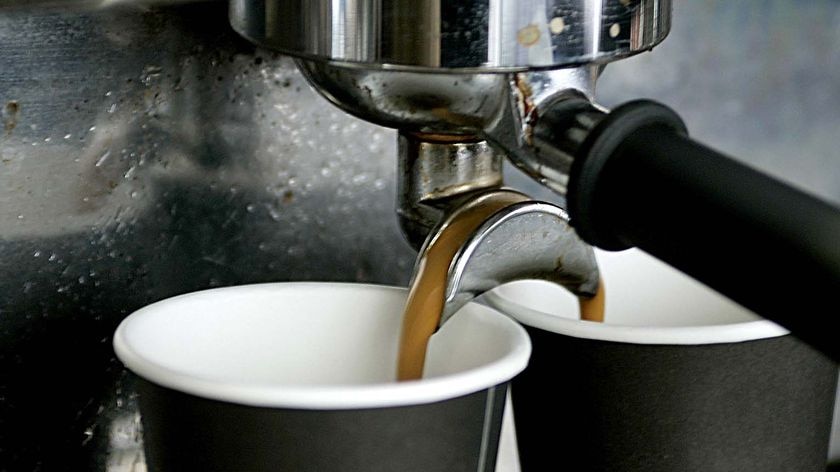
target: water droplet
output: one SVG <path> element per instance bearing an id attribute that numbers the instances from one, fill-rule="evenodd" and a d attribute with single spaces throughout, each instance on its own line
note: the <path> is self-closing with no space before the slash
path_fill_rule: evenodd
<path id="1" fill-rule="evenodd" d="M 280 221 L 281 218 L 281 214 L 275 207 L 268 205 L 266 207 L 268 211 L 269 215 L 272 219 L 274 221 Z"/>
<path id="2" fill-rule="evenodd" d="M 111 154 L 111 150 L 109 149 L 104 152 L 96 162 L 94 167 L 100 167 L 107 161 Z"/>
<path id="3" fill-rule="evenodd" d="M 82 440 L 82 444 L 83 446 L 87 444 L 92 438 L 94 434 L 93 427 L 88 427 L 84 432 L 84 439 Z"/>
<path id="4" fill-rule="evenodd" d="M 564 18 L 562 16 L 558 16 L 551 19 L 549 23 L 549 27 L 550 31 L 554 34 L 560 34 L 565 30 L 566 26 Z"/>
<path id="5" fill-rule="evenodd" d="M 51 262 L 57 260 L 58 256 L 54 253 L 51 253 L 51 254 L 47 260 Z"/>
<path id="6" fill-rule="evenodd" d="M 40 250 L 36 250 L 33 254 L 33 257 L 40 257 L 42 253 Z"/>
<path id="7" fill-rule="evenodd" d="M 66 134 L 64 137 L 65 140 L 70 139 L 72 136 L 72 134 Z"/>
<path id="8" fill-rule="evenodd" d="M 257 206 L 252 203 L 250 205 L 249 203 L 246 207 L 247 212 L 252 213 L 255 211 L 256 207 Z"/>

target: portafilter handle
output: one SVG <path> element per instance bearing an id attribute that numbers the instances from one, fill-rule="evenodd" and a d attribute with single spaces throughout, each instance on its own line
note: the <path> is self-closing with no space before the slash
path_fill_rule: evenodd
<path id="1" fill-rule="evenodd" d="M 838 314 L 837 297 L 840 292 L 840 209 L 734 160 L 689 138 L 681 118 L 666 106 L 650 101 L 633 101 L 606 113 L 587 106 L 578 109 L 579 120 L 569 113 L 569 104 L 558 103 L 567 109 L 553 113 L 550 107 L 544 110 L 534 128 L 534 146 L 544 154 L 569 154 L 572 159 L 566 194 L 571 224 L 585 241 L 603 249 L 618 250 L 636 246 L 693 277 L 753 311 L 790 329 L 792 333 L 840 362 L 840 343 L 833 327 Z M 520 167 L 542 182 L 550 181 L 550 161 L 542 161 L 541 167 L 519 160 Z"/>

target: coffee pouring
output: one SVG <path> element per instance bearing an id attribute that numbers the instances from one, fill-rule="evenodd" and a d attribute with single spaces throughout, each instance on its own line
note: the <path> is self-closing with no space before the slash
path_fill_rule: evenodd
<path id="1" fill-rule="evenodd" d="M 467 197 L 454 208 L 430 234 L 419 253 L 404 314 L 397 374 L 399 380 L 422 379 L 426 347 L 432 334 L 461 308 L 478 296 L 502 284 L 516 280 L 541 279 L 561 285 L 581 299 L 581 318 L 593 321 L 603 321 L 604 293 L 592 248 L 581 241 L 567 224 L 565 212 L 551 204 L 532 201 L 519 192 L 501 189 L 494 191 L 486 191 Z"/>
<path id="2" fill-rule="evenodd" d="M 15 470 L 142 469 L 142 434 L 133 382 L 116 360 L 108 340 L 128 312 L 174 295 L 221 286 L 292 280 L 330 280 L 405 285 L 420 246 L 469 198 L 510 185 L 570 216 L 564 223 L 589 243 L 611 248 L 618 242 L 593 239 L 605 234 L 658 255 L 702 280 L 726 277 L 726 285 L 767 285 L 749 306 L 785 304 L 799 290 L 804 303 L 785 313 L 778 307 L 758 311 L 806 338 L 833 313 L 818 306 L 821 294 L 836 292 L 835 277 L 813 260 L 834 266 L 814 242 L 836 239 L 830 216 L 811 212 L 815 224 L 778 235 L 787 218 L 806 219 L 811 199 L 794 206 L 784 192 L 739 206 L 758 183 L 717 161 L 687 159 L 684 152 L 650 154 L 651 161 L 640 165 L 631 151 L 660 137 L 646 128 L 619 144 L 622 159 L 593 160 L 621 101 L 644 95 L 678 107 L 693 133 L 831 199 L 836 181 L 835 139 L 837 92 L 835 6 L 823 1 L 806 7 L 791 3 L 675 2 L 672 34 L 671 2 L 659 1 L 274 1 L 250 2 L 165 0 L 0 0 L 0 261 L 0 468 Z M 712 202 L 765 224 L 761 235 L 739 236 L 744 220 L 704 207 Z M 725 195 L 702 191 L 709 181 L 731 177 Z M 517 163 L 534 178 L 501 175 L 502 163 Z M 476 292 L 505 278 L 482 271 Z M 478 231 L 470 240 L 492 254 L 494 245 Z M 791 241 L 812 251 L 807 259 L 790 250 Z M 689 204 L 672 196 L 688 190 L 697 197 Z M 599 268 L 608 289 L 613 287 L 608 266 Z M 394 225 L 394 190 L 402 232 Z M 598 328 L 611 323 L 602 324 L 575 322 L 575 327 Z M 690 173 L 681 168 L 690 160 L 697 164 Z"/>

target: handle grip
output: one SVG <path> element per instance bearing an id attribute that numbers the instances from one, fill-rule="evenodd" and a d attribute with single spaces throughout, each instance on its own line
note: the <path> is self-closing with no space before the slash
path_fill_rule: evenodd
<path id="1" fill-rule="evenodd" d="M 636 101 L 615 109 L 595 128 L 582 145 L 571 170 L 568 197 L 571 222 L 583 239 L 600 248 L 617 250 L 636 246 L 659 258 L 755 312 L 782 325 L 835 360 L 840 362 L 840 335 L 833 328 L 840 312 L 840 209 L 770 177 L 688 138 L 681 120 L 672 110 L 654 102 Z"/>

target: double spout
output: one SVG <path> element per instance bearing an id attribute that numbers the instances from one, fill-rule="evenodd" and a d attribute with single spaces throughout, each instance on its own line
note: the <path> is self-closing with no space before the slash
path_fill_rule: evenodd
<path id="1" fill-rule="evenodd" d="M 479 193 L 464 200 L 451 211 L 432 232 L 419 253 L 419 263 L 452 226 L 488 202 L 506 199 L 513 202 L 487 216 L 470 235 L 465 238 L 450 262 L 445 284 L 444 303 L 440 324 L 445 323 L 451 316 L 472 299 L 507 282 L 529 279 L 545 280 L 562 286 L 583 300 L 593 299 L 601 291 L 598 267 L 592 247 L 581 240 L 568 223 L 568 217 L 565 211 L 553 204 L 531 200 L 526 196 L 511 190 L 500 189 Z"/>

